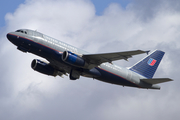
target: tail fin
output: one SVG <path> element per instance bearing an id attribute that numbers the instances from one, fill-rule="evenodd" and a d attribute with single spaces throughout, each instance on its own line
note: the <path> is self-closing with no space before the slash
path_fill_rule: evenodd
<path id="1" fill-rule="evenodd" d="M 152 78 L 153 78 L 154 73 L 155 73 L 157 68 L 163 57 L 165 53 L 165 52 L 159 50 L 155 50 L 155 51 L 140 61 L 134 65 L 130 68 L 129 69 L 139 74 L 140 74 L 149 79 Z"/>

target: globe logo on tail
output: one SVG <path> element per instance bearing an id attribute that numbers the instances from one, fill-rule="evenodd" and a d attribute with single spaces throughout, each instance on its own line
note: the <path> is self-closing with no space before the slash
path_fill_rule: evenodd
<path id="1" fill-rule="evenodd" d="M 152 58 L 151 57 L 148 61 L 148 65 L 153 66 L 154 66 L 154 65 L 156 62 L 156 60 Z"/>

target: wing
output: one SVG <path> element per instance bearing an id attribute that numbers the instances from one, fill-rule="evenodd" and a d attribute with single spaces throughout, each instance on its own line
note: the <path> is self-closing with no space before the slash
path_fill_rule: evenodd
<path id="1" fill-rule="evenodd" d="M 134 55 L 136 55 L 144 53 L 148 53 L 149 51 L 136 50 L 134 51 L 118 52 L 112 53 L 96 54 L 87 54 L 86 56 L 86 54 L 82 56 L 83 58 L 84 59 L 90 63 L 91 64 L 97 65 L 95 66 L 102 64 L 100 63 L 109 62 L 111 63 L 112 61 L 124 59 L 124 60 L 128 60 L 128 58 L 130 58 Z"/>

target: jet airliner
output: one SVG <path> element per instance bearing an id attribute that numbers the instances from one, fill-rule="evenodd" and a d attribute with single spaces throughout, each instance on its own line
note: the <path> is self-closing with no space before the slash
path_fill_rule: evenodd
<path id="1" fill-rule="evenodd" d="M 107 53 L 95 54 L 91 54 L 66 43 L 53 38 L 34 30 L 26 29 L 20 29 L 16 31 L 8 33 L 7 36 L 8 40 L 18 47 L 16 48 L 23 52 L 27 53 L 31 53 L 39 56 L 46 59 L 47 61 L 44 60 L 34 59 L 31 64 L 32 69 L 43 74 L 53 76 L 59 76 L 63 77 L 63 75 L 69 75 L 70 80 L 75 80 L 80 78 L 80 76 L 83 76 L 99 80 L 101 81 L 118 85 L 133 87 L 149 89 L 160 89 L 159 83 L 167 82 L 172 80 L 168 78 L 153 78 L 157 68 L 164 55 L 164 52 L 160 50 L 156 50 L 134 65 L 128 68 L 124 68 L 116 65 L 112 63 L 112 61 L 119 60 L 124 59 L 122 60 L 127 60 L 133 56 L 144 53 L 148 53 L 149 51 L 138 50 L 121 52 Z"/>

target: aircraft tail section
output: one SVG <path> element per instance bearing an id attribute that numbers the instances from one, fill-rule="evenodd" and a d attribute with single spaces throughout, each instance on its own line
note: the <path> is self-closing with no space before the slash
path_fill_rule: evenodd
<path id="1" fill-rule="evenodd" d="M 140 61 L 130 68 L 129 69 L 149 79 L 153 78 L 154 74 L 156 71 L 156 70 L 158 67 L 165 53 L 165 52 L 159 50 L 155 50 L 155 51 Z"/>

